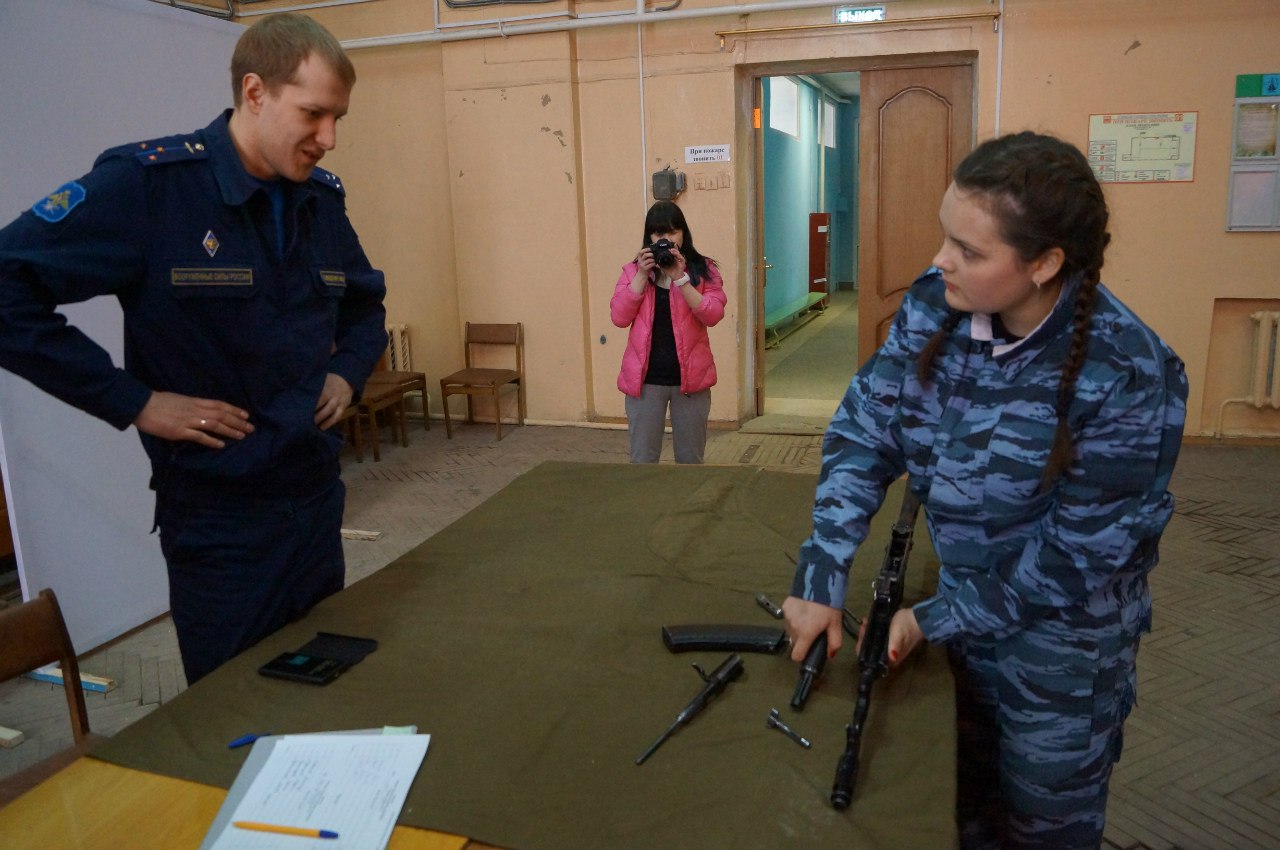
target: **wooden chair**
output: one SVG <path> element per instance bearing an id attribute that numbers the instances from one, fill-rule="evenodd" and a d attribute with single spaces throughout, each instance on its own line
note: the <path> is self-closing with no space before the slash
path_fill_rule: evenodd
<path id="1" fill-rule="evenodd" d="M 87 713 L 76 656 L 54 592 L 47 588 L 29 602 L 0 610 L 0 681 L 6 681 L 56 661 L 60 664 L 75 744 L 13 775 L 0 779 L 0 806 L 4 805 L 77 759 L 103 739 L 90 733 Z"/>
<path id="2" fill-rule="evenodd" d="M 348 434 L 354 447 L 358 464 L 363 462 L 363 437 L 358 404 L 350 404 L 343 412 L 339 418 L 339 423 L 346 421 Z"/>
<path id="3" fill-rule="evenodd" d="M 513 385 L 517 395 L 519 425 L 525 422 L 526 400 L 523 379 L 523 341 L 522 324 L 479 324 L 467 322 L 464 343 L 465 368 L 441 379 L 441 393 L 444 410 L 447 437 L 452 437 L 448 400 L 450 395 L 463 394 L 467 395 L 467 422 L 474 422 L 473 397 L 479 395 L 492 397 L 494 405 L 494 416 L 497 439 L 502 439 L 501 392 Z M 478 346 L 509 346 L 514 348 L 515 369 L 473 367 L 473 348 Z"/>
<path id="4" fill-rule="evenodd" d="M 405 423 L 404 393 L 397 384 L 380 384 L 370 379 L 366 384 L 358 406 L 359 413 L 368 418 L 370 442 L 375 462 L 380 460 L 380 433 L 378 419 L 379 412 L 387 411 L 392 427 L 393 439 L 398 439 L 402 446 L 407 446 L 407 431 Z"/>
<path id="5" fill-rule="evenodd" d="M 377 415 L 384 410 L 390 418 L 393 434 L 403 447 L 408 447 L 407 420 L 405 401 L 407 395 L 414 392 L 422 393 L 424 430 L 429 430 L 429 396 L 426 392 L 426 373 L 388 368 L 389 353 L 385 351 L 366 382 L 363 393 L 357 405 L 358 413 L 367 417 L 370 425 L 371 446 L 375 461 L 380 461 L 380 435 Z M 354 417 L 359 431 L 360 414 Z"/>

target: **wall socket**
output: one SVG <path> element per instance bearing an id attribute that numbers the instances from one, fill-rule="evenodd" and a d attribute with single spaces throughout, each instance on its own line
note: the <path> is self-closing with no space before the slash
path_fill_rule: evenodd
<path id="1" fill-rule="evenodd" d="M 694 178 L 694 188 L 700 190 L 712 190 L 726 188 L 732 188 L 732 176 L 730 172 L 720 172 L 715 174 L 705 175 L 700 175 Z"/>

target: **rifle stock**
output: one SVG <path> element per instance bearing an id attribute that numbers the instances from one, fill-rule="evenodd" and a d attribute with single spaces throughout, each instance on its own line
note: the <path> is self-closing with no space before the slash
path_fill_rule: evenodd
<path id="1" fill-rule="evenodd" d="M 898 519 L 893 528 L 882 566 L 873 584 L 873 599 L 858 657 L 860 673 L 852 721 L 846 728 L 846 748 L 838 762 L 830 800 L 834 808 L 842 811 L 850 805 L 860 766 L 860 743 L 875 680 L 883 676 L 888 668 L 887 658 L 889 625 L 902 600 L 904 579 L 919 503 L 907 487 Z"/>

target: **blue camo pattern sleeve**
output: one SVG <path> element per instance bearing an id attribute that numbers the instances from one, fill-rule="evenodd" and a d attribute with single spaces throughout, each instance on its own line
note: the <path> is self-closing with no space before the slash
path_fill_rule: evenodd
<path id="1" fill-rule="evenodd" d="M 790 595 L 838 608 L 844 603 L 852 558 L 868 533 L 870 521 L 882 504 L 888 486 L 905 471 L 903 450 L 897 437 L 901 416 L 898 400 L 906 380 L 913 381 L 916 354 L 938 327 L 947 311 L 917 304 L 912 291 L 907 293 L 883 345 L 854 377 L 824 436 L 822 471 L 816 491 L 812 535 L 803 543 Z"/>

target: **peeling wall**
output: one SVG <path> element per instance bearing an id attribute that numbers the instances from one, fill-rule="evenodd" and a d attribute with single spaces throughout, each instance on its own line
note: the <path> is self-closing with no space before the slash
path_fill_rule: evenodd
<path id="1" fill-rule="evenodd" d="M 690 189 L 680 198 L 701 249 L 720 260 L 730 301 L 724 322 L 710 333 L 721 379 L 713 394 L 712 419 L 730 423 L 753 416 L 753 172 L 749 107 L 751 78 L 761 73 L 844 70 L 915 54 L 950 52 L 975 56 L 978 138 L 1002 131 L 1030 128 L 1053 132 L 1085 148 L 1091 112 L 1198 111 L 1195 182 L 1107 186 L 1114 236 L 1103 280 L 1176 347 L 1192 381 L 1188 434 L 1208 432 L 1216 405 L 1204 387 L 1247 366 L 1210 353 L 1215 299 L 1280 297 L 1280 234 L 1224 232 L 1235 75 L 1280 71 L 1274 33 L 1280 28 L 1280 4 L 1259 0 L 1218 3 L 1090 0 L 1005 0 L 1002 40 L 986 19 L 729 36 L 722 47 L 716 30 L 828 23 L 831 9 L 792 10 L 477 40 L 353 50 L 360 79 L 335 152 L 325 161 L 347 182 L 352 215 L 374 262 L 388 271 L 390 316 L 412 325 L 416 363 L 433 381 L 460 365 L 463 321 L 525 321 L 530 419 L 548 421 L 619 420 L 624 406 L 614 383 L 626 336 L 608 320 L 608 300 L 621 266 L 634 255 L 646 207 L 647 175 L 670 163 L 688 175 Z M 312 12 L 342 39 L 431 30 L 431 4 L 409 0 L 382 1 Z M 993 12 L 999 3 L 902 0 L 888 4 L 891 18 Z M 456 13 L 441 6 L 443 22 L 564 10 L 567 4 L 501 6 Z M 733 163 L 686 164 L 685 146 L 732 143 Z M 577 3 L 577 13 L 634 10 L 632 3 Z M 729 178 L 701 181 L 715 190 L 693 188 L 696 178 L 721 173 Z"/>

